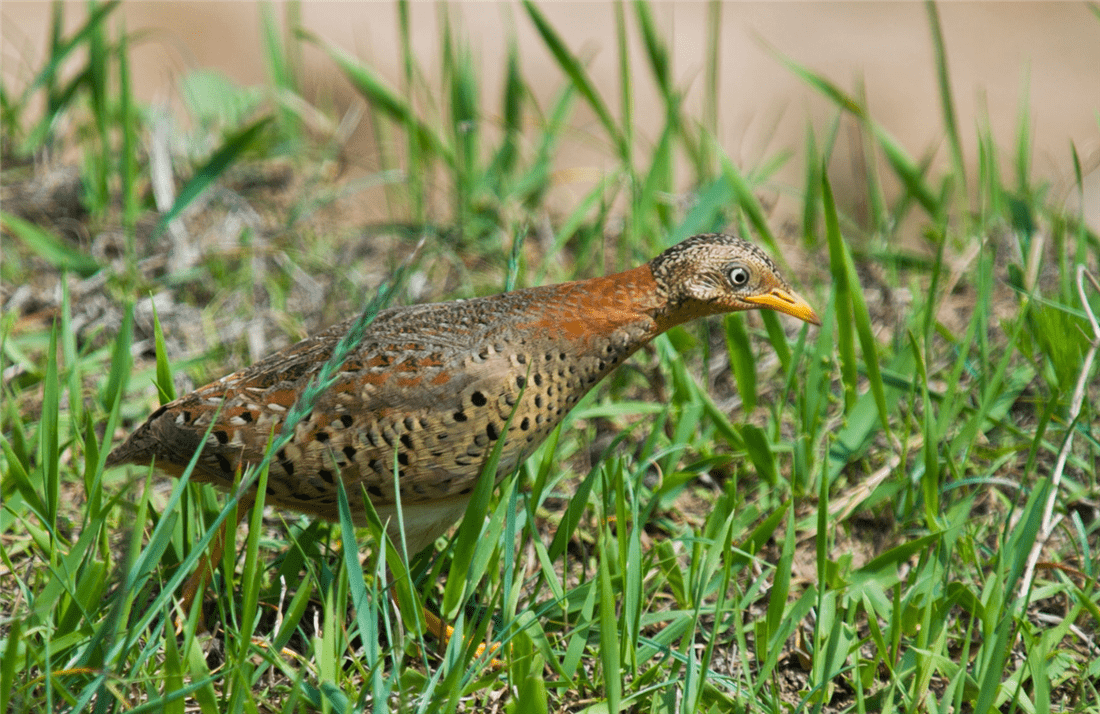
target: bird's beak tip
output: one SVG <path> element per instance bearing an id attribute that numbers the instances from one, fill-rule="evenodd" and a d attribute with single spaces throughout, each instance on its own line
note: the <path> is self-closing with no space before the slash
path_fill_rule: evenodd
<path id="1" fill-rule="evenodd" d="M 748 301 L 763 308 L 771 309 L 795 317 L 818 327 L 822 324 L 820 319 L 814 310 L 803 298 L 792 291 L 776 289 L 763 294 L 747 298 Z"/>

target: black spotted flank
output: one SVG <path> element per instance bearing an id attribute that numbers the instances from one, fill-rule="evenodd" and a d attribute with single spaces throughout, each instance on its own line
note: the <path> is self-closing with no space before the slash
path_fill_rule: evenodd
<path id="1" fill-rule="evenodd" d="M 487 399 L 483 393 L 479 391 L 475 391 L 471 397 L 471 401 L 473 405 L 478 407 L 483 406 L 487 403 Z"/>
<path id="2" fill-rule="evenodd" d="M 463 411 L 458 411 L 453 414 L 454 421 L 459 422 L 465 422 L 468 418 Z"/>
<path id="3" fill-rule="evenodd" d="M 231 462 L 224 456 L 220 454 L 215 454 L 215 457 L 218 462 L 220 468 L 224 473 L 228 474 L 232 474 L 233 470 Z"/>
<path id="4" fill-rule="evenodd" d="M 523 431 L 527 431 L 530 427 L 530 420 L 528 417 L 524 417 L 520 424 L 520 429 Z"/>
<path id="5" fill-rule="evenodd" d="M 404 466 L 409 466 L 409 458 L 407 452 L 399 452 L 397 458 L 399 465 Z"/>
<path id="6" fill-rule="evenodd" d="M 239 416 L 240 419 L 246 423 L 250 423 L 254 421 L 254 416 L 252 412 L 248 411 L 243 411 Z"/>
<path id="7" fill-rule="evenodd" d="M 340 416 L 340 420 L 345 428 L 352 426 L 354 419 L 351 415 L 345 414 Z"/>
<path id="8" fill-rule="evenodd" d="M 333 473 L 326 469 L 318 469 L 318 474 L 326 483 L 330 484 L 334 484 Z"/>
<path id="9" fill-rule="evenodd" d="M 319 443 L 324 443 L 328 442 L 330 437 L 328 433 L 324 431 L 319 431 L 315 433 L 315 438 Z"/>
<path id="10" fill-rule="evenodd" d="M 294 466 L 293 462 L 287 461 L 280 461 L 280 465 L 281 465 L 288 476 L 293 476 L 294 472 Z"/>
<path id="11" fill-rule="evenodd" d="M 518 376 L 516 379 L 516 383 L 518 388 L 523 389 L 526 384 L 526 379 L 522 376 Z"/>
<path id="12" fill-rule="evenodd" d="M 490 421 L 486 427 L 486 433 L 488 437 L 491 441 L 497 440 L 500 436 L 498 428 L 496 424 Z"/>
<path id="13" fill-rule="evenodd" d="M 227 444 L 229 440 L 229 436 L 226 430 L 216 430 L 212 433 L 220 444 Z"/>
<path id="14" fill-rule="evenodd" d="M 349 445 L 344 447 L 342 451 L 346 457 L 349 461 L 353 459 L 357 453 L 355 448 Z"/>
<path id="15" fill-rule="evenodd" d="M 408 434 L 402 434 L 400 438 L 401 444 L 410 450 L 414 448 L 411 438 Z"/>

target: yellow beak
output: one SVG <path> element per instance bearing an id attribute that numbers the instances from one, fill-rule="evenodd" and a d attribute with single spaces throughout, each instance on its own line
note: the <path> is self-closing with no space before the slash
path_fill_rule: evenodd
<path id="1" fill-rule="evenodd" d="M 817 315 L 807 302 L 796 293 L 778 288 L 776 288 L 766 293 L 742 298 L 747 302 L 793 316 L 812 324 L 820 326 L 821 322 Z"/>

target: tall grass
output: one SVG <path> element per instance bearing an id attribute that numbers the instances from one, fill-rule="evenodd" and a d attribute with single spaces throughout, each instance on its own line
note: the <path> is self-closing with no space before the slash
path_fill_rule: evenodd
<path id="1" fill-rule="evenodd" d="M 717 108 L 688 116 L 667 43 L 648 3 L 617 4 L 615 44 L 621 80 L 613 96 L 601 96 L 577 50 L 535 2 L 516 7 L 560 69 L 560 88 L 548 106 L 539 105 L 515 45 L 507 51 L 502 87 L 488 87 L 456 11 L 440 6 L 441 87 L 413 53 L 410 5 L 398 2 L 401 76 L 391 81 L 371 65 L 296 27 L 298 8 L 288 5 L 282 29 L 270 5 L 259 12 L 272 86 L 191 160 L 171 200 L 155 215 L 144 200 L 154 163 L 137 148 L 147 127 L 131 93 L 128 31 L 109 24 L 116 4 L 90 5 L 85 23 L 65 37 L 58 4 L 45 66 L 18 93 L 2 92 L 5 149 L 33 155 L 66 140 L 82 149 L 92 230 L 121 227 L 126 241 L 122 259 L 108 262 L 17 214 L 3 213 L 5 282 L 48 270 L 61 286 L 52 322 L 0 317 L 2 507 L 0 511 L 0 711 L 513 711 L 1097 711 L 1100 660 L 1093 641 L 1100 614 L 1097 591 L 1095 384 L 1096 235 L 1034 179 L 1026 102 L 1007 170 L 987 122 L 980 124 L 973 158 L 963 143 L 938 10 L 927 5 L 947 159 L 914 155 L 874 119 L 858 86 L 849 92 L 812 68 L 777 58 L 836 108 L 827 125 L 806 127 L 802 247 L 819 258 L 823 281 L 807 286 L 825 325 L 793 332 L 772 313 L 675 329 L 582 401 L 540 449 L 496 490 L 484 479 L 460 527 L 432 557 L 406 562 L 400 543 L 384 544 L 380 522 L 357 534 L 343 490 L 339 525 L 252 512 L 246 538 L 216 565 L 213 609 L 177 612 L 176 590 L 238 505 L 196 485 L 141 472 L 139 485 L 102 466 L 119 431 L 174 394 L 176 373 L 215 378 L 242 348 L 237 345 L 173 366 L 159 303 L 150 327 L 154 360 L 134 360 L 142 301 L 152 292 L 244 311 L 265 303 L 294 332 L 305 322 L 279 311 L 296 289 L 351 252 L 361 233 L 338 226 L 320 238 L 307 219 L 364 184 L 322 188 L 294 198 L 270 236 L 244 230 L 234 250 L 158 274 L 146 264 L 174 223 L 188 217 L 240 171 L 292 156 L 302 174 L 318 177 L 337 140 L 304 130 L 322 113 L 300 96 L 300 42 L 321 46 L 367 104 L 380 144 L 393 147 L 370 182 L 386 186 L 393 221 L 377 230 L 429 238 L 412 274 L 437 257 L 459 272 L 483 258 L 477 285 L 513 286 L 563 277 L 558 251 L 584 257 L 608 240 L 616 246 L 606 266 L 578 261 L 580 275 L 629 265 L 692 233 L 724 229 L 750 233 L 777 252 L 781 248 L 756 195 L 786 157 L 735 167 L 716 144 Z M 613 167 L 569 213 L 545 225 L 545 202 L 578 105 L 588 106 Z M 862 131 L 868 209 L 864 220 L 836 203 L 828 170 L 843 121 Z M 117 330 L 80 331 L 71 284 L 97 278 L 118 316 Z M 664 121 L 657 137 L 637 136 L 631 97 L 642 81 L 656 87 Z M 705 91 L 717 95 L 720 5 L 713 3 Z M 924 254 L 906 253 L 893 238 L 915 214 L 927 240 Z M 424 603 L 456 628 L 445 648 L 425 636 Z M 672 200 L 686 164 L 694 188 L 689 209 Z M 412 289 L 390 283 L 364 313 L 363 326 L 382 302 Z M 72 81 L 59 70 L 78 51 L 88 59 Z M 35 122 L 27 109 L 37 92 L 45 96 L 46 116 Z M 51 134 L 60 115 L 78 123 L 73 136 Z M 909 305 L 889 312 L 883 294 L 910 294 Z M 631 76 L 633 47 L 640 47 L 648 74 Z M 544 229 L 546 252 L 522 244 Z M 1077 191 L 1083 196 L 1081 161 L 1073 149 Z"/>

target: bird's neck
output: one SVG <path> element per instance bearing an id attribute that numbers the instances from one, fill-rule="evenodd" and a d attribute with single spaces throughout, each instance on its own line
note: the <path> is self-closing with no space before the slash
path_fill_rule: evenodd
<path id="1" fill-rule="evenodd" d="M 648 265 L 643 265 L 636 268 L 612 275 L 571 282 L 547 288 L 554 291 L 553 297 L 545 301 L 538 324 L 527 327 L 566 338 L 584 335 L 607 335 L 619 330 L 627 330 L 636 342 L 635 349 L 672 327 L 700 316 L 682 305 L 672 304 L 664 287 L 657 281 Z"/>
<path id="2" fill-rule="evenodd" d="M 576 282 L 581 293 L 592 300 L 592 311 L 610 315 L 627 321 L 652 320 L 653 327 L 646 341 L 676 326 L 714 313 L 695 301 L 673 301 L 667 288 L 657 280 L 649 264 L 645 264 L 636 268 L 608 276 Z"/>

